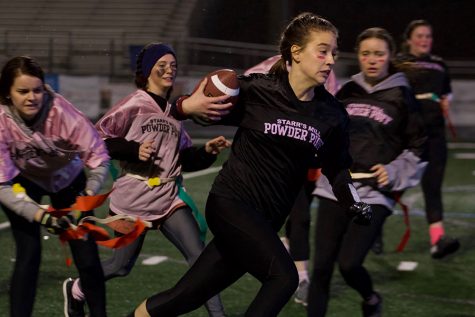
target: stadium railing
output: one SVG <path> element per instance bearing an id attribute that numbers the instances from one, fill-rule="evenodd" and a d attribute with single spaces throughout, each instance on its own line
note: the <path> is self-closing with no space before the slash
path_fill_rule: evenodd
<path id="1" fill-rule="evenodd" d="M 36 31 L 16 29 L 0 31 L 0 63 L 12 56 L 19 55 L 32 55 L 42 63 L 48 72 L 70 75 L 93 75 L 106 76 L 116 79 L 129 78 L 133 67 L 129 50 L 130 46 L 144 45 L 149 42 L 158 41 L 166 42 L 174 46 L 177 52 L 180 65 L 180 73 L 187 75 L 200 75 L 214 68 L 230 67 L 240 71 L 244 70 L 278 53 L 274 45 L 230 41 L 205 38 L 188 37 L 174 38 L 163 38 L 154 33 L 146 33 L 124 32 L 112 29 L 102 29 L 98 31 L 91 29 L 81 29 L 69 31 L 53 30 L 42 30 Z M 447 60 L 453 78 L 475 79 L 475 61 L 455 61 Z M 357 62 L 353 53 L 341 52 L 336 68 L 336 74 L 344 78 L 357 71 Z"/>

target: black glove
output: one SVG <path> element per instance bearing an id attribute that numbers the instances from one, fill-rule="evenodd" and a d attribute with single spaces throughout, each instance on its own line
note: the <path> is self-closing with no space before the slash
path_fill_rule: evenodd
<path id="1" fill-rule="evenodd" d="M 372 211 L 371 207 L 367 203 L 361 202 L 355 202 L 354 204 L 350 206 L 348 210 L 348 214 L 352 219 L 353 222 L 360 225 L 364 225 L 366 226 L 370 225 L 372 217 Z"/>
<path id="2" fill-rule="evenodd" d="M 40 223 L 42 225 L 47 229 L 47 231 L 53 234 L 60 234 L 70 227 L 71 221 L 71 219 L 67 216 L 63 216 L 59 218 L 53 216 L 48 212 L 44 212 L 41 218 Z"/>

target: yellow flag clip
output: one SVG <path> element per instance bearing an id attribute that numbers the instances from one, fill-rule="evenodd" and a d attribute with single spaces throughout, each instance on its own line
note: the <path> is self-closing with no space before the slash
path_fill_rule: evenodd
<path id="1" fill-rule="evenodd" d="M 19 183 L 14 183 L 12 187 L 13 192 L 18 198 L 22 198 L 26 196 L 26 192 L 25 188 L 20 185 Z"/>
<path id="2" fill-rule="evenodd" d="M 147 185 L 152 188 L 153 187 L 159 186 L 161 185 L 161 181 L 159 177 L 152 177 L 154 178 L 149 178 L 147 181 Z"/>

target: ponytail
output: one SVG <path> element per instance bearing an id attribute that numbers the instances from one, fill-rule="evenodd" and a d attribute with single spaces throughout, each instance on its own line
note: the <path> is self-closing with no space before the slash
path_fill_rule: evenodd
<path id="1" fill-rule="evenodd" d="M 277 60 L 271 68 L 270 67 L 269 73 L 274 74 L 280 77 L 283 76 L 285 76 L 288 72 L 286 63 L 283 57 L 281 56 L 279 60 Z"/>

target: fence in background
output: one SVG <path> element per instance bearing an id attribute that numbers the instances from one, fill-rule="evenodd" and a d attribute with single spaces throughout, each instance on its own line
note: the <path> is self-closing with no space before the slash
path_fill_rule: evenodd
<path id="1" fill-rule="evenodd" d="M 179 66 L 179 81 L 175 90 L 188 89 L 194 79 L 215 68 L 233 68 L 239 73 L 278 53 L 275 45 L 267 45 L 191 37 L 173 38 L 161 38 L 156 34 L 137 33 L 103 29 L 99 32 L 85 29 L 73 31 L 28 31 L 16 30 L 0 30 L 0 65 L 12 56 L 21 55 L 30 55 L 38 59 L 47 72 L 63 76 L 61 91 L 78 104 L 86 103 L 91 109 L 93 117 L 128 91 L 132 90 L 133 59 L 130 53 L 132 47 L 141 46 L 147 43 L 160 41 L 171 44 L 176 49 Z M 454 106 L 451 112 L 454 123 L 457 127 L 462 140 L 475 140 L 475 107 L 475 92 L 472 88 L 475 82 L 475 61 L 448 61 L 447 61 L 453 80 Z M 339 56 L 335 70 L 337 77 L 342 81 L 359 70 L 354 54 L 342 52 Z M 196 129 L 196 134 L 208 133 L 211 129 L 204 130 Z M 124 90 L 120 83 L 130 83 Z M 81 84 L 75 83 L 70 85 L 64 84 L 79 80 Z M 103 103 L 104 95 L 109 102 Z M 121 87 L 117 93 L 117 87 Z"/>
<path id="2" fill-rule="evenodd" d="M 71 31 L 53 30 L 40 30 L 36 31 L 16 29 L 0 31 L 0 64 L 12 56 L 21 55 L 31 55 L 38 59 L 48 72 L 70 75 L 91 75 L 106 76 L 113 79 L 130 78 L 132 70 L 130 51 L 130 47 L 158 41 L 169 43 L 177 50 L 180 75 L 200 75 L 214 68 L 228 67 L 238 71 L 242 71 L 278 53 L 275 45 L 268 45 L 220 40 L 204 38 L 185 37 L 181 38 L 164 38 L 152 33 L 137 33 L 103 29 L 99 31 L 84 29 Z M 447 61 L 453 78 L 468 79 L 475 79 L 475 61 Z M 357 63 L 353 53 L 341 53 L 336 66 L 336 74 L 341 77 L 347 77 L 357 71 Z"/>

